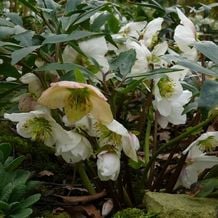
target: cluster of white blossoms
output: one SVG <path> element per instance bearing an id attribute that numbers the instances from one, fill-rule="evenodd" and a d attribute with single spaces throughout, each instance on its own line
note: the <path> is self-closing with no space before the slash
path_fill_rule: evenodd
<path id="1" fill-rule="evenodd" d="M 42 142 L 46 145 L 55 149 L 56 155 L 60 155 L 68 163 L 76 163 L 89 158 L 97 152 L 86 137 L 80 133 L 82 131 L 77 131 L 79 127 L 86 131 L 90 136 L 95 137 L 99 143 L 100 152 L 97 153 L 97 165 L 99 178 L 102 180 L 116 180 L 119 174 L 120 168 L 120 157 L 122 149 L 126 155 L 133 160 L 137 162 L 137 157 L 136 150 L 139 149 L 139 142 L 136 136 L 128 132 L 124 126 L 114 119 L 110 107 L 104 95 L 95 87 L 87 84 L 67 81 L 59 81 L 61 82 L 52 83 L 50 87 L 43 92 L 38 99 L 35 109 L 25 113 L 20 113 L 4 114 L 5 118 L 17 123 L 16 129 L 18 134 L 25 138 L 29 138 L 34 141 Z M 65 130 L 51 115 L 50 109 L 58 109 L 66 114 L 64 118 L 68 125 L 72 127 L 71 130 Z M 38 92 L 38 78 L 28 75 L 32 79 L 28 81 L 30 91 L 34 89 Z M 87 121 L 92 122 L 94 125 L 89 125 Z M 25 83 L 26 79 L 22 78 Z M 36 79 L 34 83 L 33 78 Z"/>

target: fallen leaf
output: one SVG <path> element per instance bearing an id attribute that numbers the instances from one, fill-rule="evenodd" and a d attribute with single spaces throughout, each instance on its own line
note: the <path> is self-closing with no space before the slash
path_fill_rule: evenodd
<path id="1" fill-rule="evenodd" d="M 103 204 L 102 209 L 102 216 L 107 216 L 112 210 L 114 206 L 113 203 L 112 199 L 109 199 Z"/>
<path id="2" fill-rule="evenodd" d="M 47 170 L 44 170 L 38 173 L 39 178 L 40 177 L 49 176 L 54 176 L 54 172 L 53 174 L 52 172 Z"/>

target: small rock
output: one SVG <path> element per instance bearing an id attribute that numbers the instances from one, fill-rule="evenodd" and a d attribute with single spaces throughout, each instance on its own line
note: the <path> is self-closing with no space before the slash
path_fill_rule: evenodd
<path id="1" fill-rule="evenodd" d="M 172 194 L 153 192 L 147 192 L 145 195 L 144 199 L 144 203 L 148 211 L 149 212 L 154 213 L 158 213 L 160 218 L 217 218 L 218 216 L 218 199 L 192 197 L 184 194 Z"/>

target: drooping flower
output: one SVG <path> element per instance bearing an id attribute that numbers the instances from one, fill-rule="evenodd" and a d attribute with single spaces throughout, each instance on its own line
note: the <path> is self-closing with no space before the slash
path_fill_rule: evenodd
<path id="1" fill-rule="evenodd" d="M 207 154 L 203 152 L 215 148 L 218 144 L 218 132 L 208 132 L 203 134 L 191 144 L 188 148 L 183 151 L 183 155 L 188 153 L 186 160 L 186 163 L 181 172 L 178 179 L 176 184 L 175 187 L 176 188 L 181 185 L 182 186 L 186 188 L 190 188 L 192 184 L 198 181 L 198 177 L 200 173 L 201 173 L 206 169 L 208 169 L 218 164 L 218 157 L 206 155 Z"/>
<path id="2" fill-rule="evenodd" d="M 65 133 L 65 138 L 56 141 L 56 155 L 58 156 L 60 155 L 67 163 L 71 163 L 73 164 L 85 159 L 89 158 L 92 154 L 93 152 L 92 147 L 89 141 L 83 136 L 78 133 L 72 131 L 68 131 L 66 132 Z"/>
<path id="3" fill-rule="evenodd" d="M 98 125 L 97 123 L 97 135 L 99 138 L 99 143 L 101 147 L 109 145 L 111 145 L 115 151 L 121 151 L 122 148 L 124 152 L 131 160 L 137 161 L 137 156 L 136 152 L 139 148 L 139 142 L 137 137 L 133 134 L 128 132 L 128 130 L 121 124 L 118 121 L 114 120 L 109 124 L 105 125 Z"/>
<path id="4" fill-rule="evenodd" d="M 109 180 L 113 180 L 113 181 L 117 180 L 120 170 L 120 158 L 118 154 L 116 153 L 108 152 L 104 151 L 98 154 L 97 164 L 98 174 L 100 180 L 105 181 Z"/>
<path id="5" fill-rule="evenodd" d="M 39 79 L 35 74 L 31 73 L 26 73 L 28 74 L 23 75 L 20 79 L 21 82 L 25 84 L 28 84 L 28 89 L 30 93 L 37 97 L 39 97 L 41 94 L 43 90 L 42 84 L 41 83 Z"/>
<path id="6" fill-rule="evenodd" d="M 52 109 L 63 108 L 68 120 L 73 123 L 79 120 L 83 117 L 88 114 L 92 114 L 95 119 L 105 124 L 110 123 L 113 119 L 112 113 L 109 105 L 106 101 L 106 97 L 94 86 L 82 83 L 66 81 L 60 81 L 62 82 L 52 83 L 51 87 L 44 91 L 38 100 L 39 103 Z"/>
<path id="7" fill-rule="evenodd" d="M 50 116 L 48 112 L 42 111 L 30 111 L 32 112 L 24 113 L 13 113 L 11 114 L 5 113 L 3 118 L 11 120 L 13 122 L 17 122 L 16 129 L 18 134 L 25 138 L 30 138 L 34 141 L 39 141 L 44 142 L 45 145 L 49 146 L 53 146 L 58 138 L 62 138 L 64 131 L 60 125 Z"/>
<path id="8" fill-rule="evenodd" d="M 176 27 L 174 35 L 174 39 L 176 43 L 179 48 L 183 53 L 183 57 L 184 56 L 191 60 L 196 60 L 197 56 L 197 50 L 193 47 L 189 47 L 194 45 L 193 44 L 195 41 L 196 43 L 196 30 L 194 25 L 191 20 L 186 17 L 181 10 L 177 8 L 177 13 L 181 21 L 181 24 L 180 24 Z"/>

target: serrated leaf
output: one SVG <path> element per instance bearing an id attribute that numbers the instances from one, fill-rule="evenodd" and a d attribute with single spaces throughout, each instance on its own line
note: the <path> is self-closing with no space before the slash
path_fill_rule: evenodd
<path id="1" fill-rule="evenodd" d="M 20 156 L 10 162 L 6 164 L 5 169 L 5 170 L 9 171 L 13 171 L 14 170 L 18 167 L 19 167 L 21 163 L 22 163 L 25 158 L 25 156 Z"/>
<path id="2" fill-rule="evenodd" d="M 12 58 L 11 63 L 13 65 L 17 63 L 25 57 L 30 54 L 37 49 L 41 47 L 41 45 L 37 46 L 30 46 L 25 48 L 19 49 L 13 52 L 12 51 L 11 58 Z"/>
<path id="3" fill-rule="evenodd" d="M 41 194 L 33 194 L 35 195 L 30 196 L 24 200 L 20 203 L 19 207 L 23 208 L 27 208 L 31 206 L 39 200 L 41 196 Z"/>
<path id="4" fill-rule="evenodd" d="M 32 209 L 28 208 L 24 209 L 20 209 L 19 211 L 16 211 L 16 214 L 14 214 L 10 215 L 10 218 L 25 218 L 30 216 L 31 213 L 32 215 Z"/>
<path id="5" fill-rule="evenodd" d="M 128 75 L 131 71 L 133 65 L 134 65 L 136 58 L 136 53 L 134 49 L 130 49 L 130 50 L 123 52 L 120 53 L 118 57 L 111 61 L 113 62 L 110 63 L 111 69 L 112 70 L 117 71 L 120 76 L 124 77 Z"/>
<path id="6" fill-rule="evenodd" d="M 101 35 L 103 34 L 93 32 L 85 31 L 74 31 L 73 33 L 69 34 L 65 34 L 53 35 L 49 36 L 44 40 L 42 44 L 45 45 L 43 44 L 48 44 L 57 43 L 66 42 L 74 40 L 79 40 L 92 36 L 96 36 Z"/>
<path id="7" fill-rule="evenodd" d="M 210 109 L 218 105 L 218 82 L 216 81 L 208 80 L 206 81 L 205 81 L 200 92 L 199 102 L 198 100 L 199 107 L 204 107 L 202 108 Z"/>
<path id="8" fill-rule="evenodd" d="M 215 63 L 218 64 L 218 46 L 214 43 L 210 41 L 200 41 L 202 42 L 198 42 L 194 44 L 198 51 L 199 51 Z"/>

